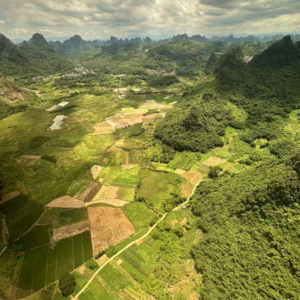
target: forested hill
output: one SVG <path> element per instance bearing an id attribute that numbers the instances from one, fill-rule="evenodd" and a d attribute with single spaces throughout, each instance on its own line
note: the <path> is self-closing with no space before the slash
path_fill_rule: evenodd
<path id="1" fill-rule="evenodd" d="M 210 59 L 210 69 L 214 68 L 216 80 L 200 84 L 191 91 L 189 96 L 182 103 L 178 104 L 176 109 L 167 115 L 163 122 L 158 125 L 156 131 L 156 137 L 178 150 L 205 151 L 213 146 L 219 146 L 226 126 L 228 125 L 240 130 L 240 139 L 252 145 L 256 139 L 264 138 L 269 141 L 284 137 L 281 129 L 282 121 L 292 110 L 300 107 L 300 52 L 298 43 L 294 44 L 288 35 L 256 56 L 249 64 L 245 63 L 243 52 L 240 47 L 235 48 L 229 47 L 219 59 Z M 213 90 L 214 100 L 209 97 L 203 97 L 207 89 Z M 244 117 L 240 118 L 233 112 L 241 109 Z M 198 105 L 202 109 L 197 109 Z M 193 111 L 192 115 L 188 111 Z"/>
<path id="2" fill-rule="evenodd" d="M 62 43 L 58 41 L 56 42 L 49 42 L 49 45 L 54 49 L 59 52 L 63 54 L 66 54 L 73 55 L 79 52 L 87 51 L 95 49 L 95 47 L 93 43 L 92 42 L 83 40 L 81 36 L 77 35 L 74 36 L 70 38 L 71 39 L 66 40 Z"/>
<path id="3" fill-rule="evenodd" d="M 194 246 L 192 253 L 194 257 L 196 269 L 203 275 L 204 283 L 204 288 L 201 293 L 202 300 L 228 299 L 260 300 L 267 299 L 281 300 L 292 299 L 299 299 L 300 281 L 299 247 L 300 241 L 299 233 L 300 229 L 299 218 L 299 169 L 293 171 L 293 165 L 299 164 L 299 153 L 285 163 L 275 161 L 263 164 L 234 176 L 219 177 L 217 181 L 210 180 L 202 183 L 197 190 L 192 200 L 192 210 L 198 218 L 198 226 L 204 232 L 204 236 L 200 243 Z"/>
<path id="4" fill-rule="evenodd" d="M 8 39 L 4 35 L 0 35 L 0 69 L 7 75 L 28 75 L 32 76 L 50 74 L 55 74 L 55 73 L 72 69 L 75 66 L 68 59 L 52 49 L 48 43 L 41 34 L 34 34 L 31 39 L 20 47 L 15 45 Z"/>

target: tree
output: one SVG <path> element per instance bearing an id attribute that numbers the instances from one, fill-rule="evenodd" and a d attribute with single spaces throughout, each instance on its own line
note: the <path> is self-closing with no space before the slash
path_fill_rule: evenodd
<path id="1" fill-rule="evenodd" d="M 76 285 L 75 276 L 72 274 L 66 273 L 62 275 L 59 280 L 59 286 L 63 296 L 66 297 L 70 295 L 74 292 L 75 286 Z"/>
<path id="2" fill-rule="evenodd" d="M 167 204 L 165 208 L 166 212 L 171 212 L 173 209 L 173 205 L 172 204 L 168 204 L 168 206 Z"/>
<path id="3" fill-rule="evenodd" d="M 214 179 L 216 179 L 219 175 L 222 170 L 219 166 L 214 166 L 216 167 L 209 167 L 209 172 L 208 174 L 209 178 Z"/>

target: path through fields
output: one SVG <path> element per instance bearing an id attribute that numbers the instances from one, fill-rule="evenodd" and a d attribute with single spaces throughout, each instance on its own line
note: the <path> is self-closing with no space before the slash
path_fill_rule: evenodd
<path id="1" fill-rule="evenodd" d="M 162 217 L 162 218 L 157 221 L 153 226 L 149 228 L 145 235 L 134 241 L 129 244 L 122 249 L 108 260 L 101 266 L 99 268 L 94 274 L 84 287 L 83 287 L 73 299 L 78 300 L 80 295 L 81 295 L 94 279 L 97 275 L 104 267 L 118 256 L 123 252 L 134 244 L 137 243 L 147 237 L 156 227 L 162 220 L 164 220 L 168 213 L 165 213 Z M 172 212 L 178 210 L 182 205 L 186 205 L 190 200 L 190 199 L 193 195 L 194 194 L 197 187 L 203 179 L 201 179 L 194 187 L 192 192 L 186 201 L 173 209 Z"/>

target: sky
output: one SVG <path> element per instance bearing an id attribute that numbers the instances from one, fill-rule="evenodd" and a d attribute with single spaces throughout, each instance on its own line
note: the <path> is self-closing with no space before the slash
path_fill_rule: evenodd
<path id="1" fill-rule="evenodd" d="M 146 36 L 153 38 L 164 38 L 179 34 L 187 33 L 188 35 L 199 34 L 208 36 L 222 34 L 257 34 L 279 32 L 294 32 L 300 30 L 300 0 L 253 0 L 249 1 L 237 0 L 66 0 L 0 0 L 0 32 L 11 39 L 16 38 L 29 39 L 36 31 L 47 37 L 69 37 L 79 33 L 84 39 L 105 39 L 111 36 L 121 37 Z"/>

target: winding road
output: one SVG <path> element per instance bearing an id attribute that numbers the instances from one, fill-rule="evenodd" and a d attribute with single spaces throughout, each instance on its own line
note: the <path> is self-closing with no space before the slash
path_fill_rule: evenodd
<path id="1" fill-rule="evenodd" d="M 90 279 L 86 284 L 77 294 L 73 299 L 74 299 L 78 300 L 80 295 L 81 295 L 98 274 L 104 267 L 118 256 L 123 252 L 134 244 L 142 240 L 148 236 L 156 227 L 159 223 L 165 219 L 165 217 L 170 213 L 165 213 L 153 226 L 149 228 L 145 235 L 144 235 L 138 239 L 132 242 L 127 245 L 103 264 L 99 268 Z M 174 208 L 171 212 L 173 212 L 177 210 L 182 206 L 187 204 L 190 200 L 190 199 L 194 194 L 197 187 L 203 179 L 201 179 L 195 186 L 191 194 L 185 202 Z"/>

